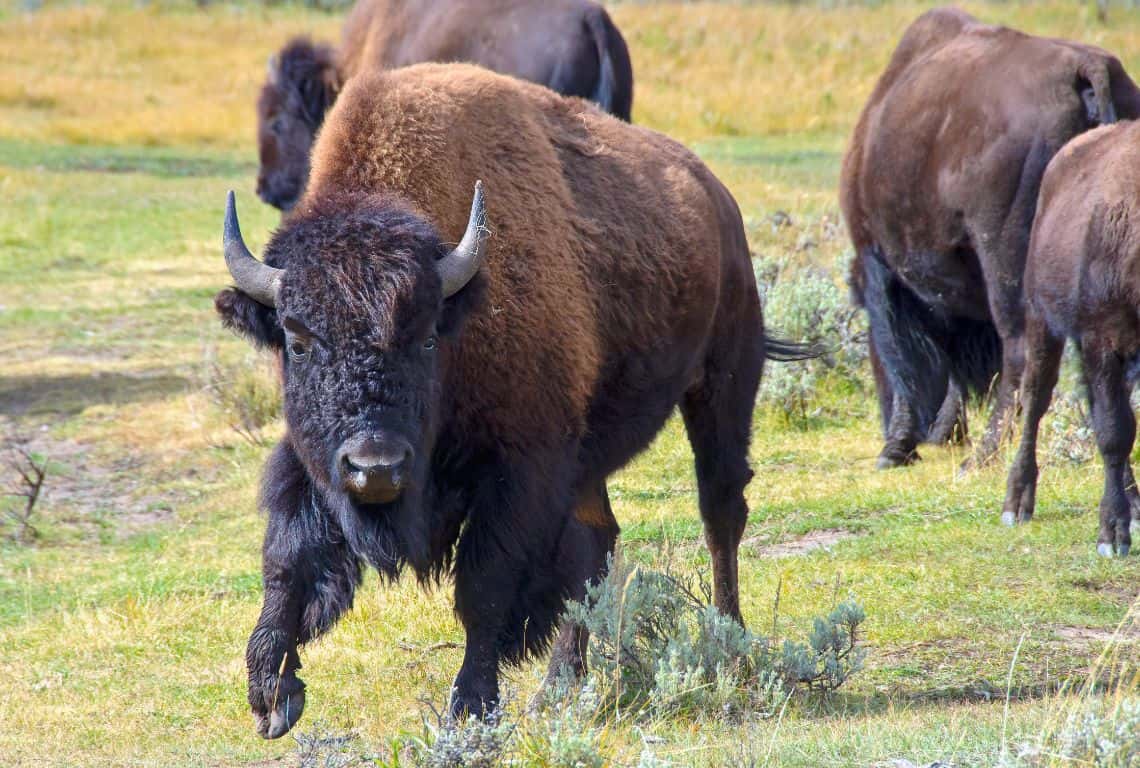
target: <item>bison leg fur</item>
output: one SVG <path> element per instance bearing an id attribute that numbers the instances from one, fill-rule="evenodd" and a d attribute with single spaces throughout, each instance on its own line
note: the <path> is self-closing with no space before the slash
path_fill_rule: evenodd
<path id="1" fill-rule="evenodd" d="M 1100 349 L 1096 344 L 1086 344 L 1081 351 L 1092 404 L 1092 420 L 1104 466 L 1104 490 L 1100 504 L 1100 519 L 1097 550 L 1101 556 L 1127 555 L 1131 547 L 1130 525 L 1132 517 L 1128 491 L 1130 455 L 1136 435 L 1136 424 L 1129 398 L 1129 392 L 1120 358 L 1111 350 Z"/>
<path id="2" fill-rule="evenodd" d="M 559 562 L 578 562 L 577 573 L 569 576 L 571 590 L 568 598 L 579 601 L 585 598 L 586 584 L 604 578 L 608 558 L 613 552 L 620 529 L 613 513 L 605 483 L 603 481 L 581 494 L 575 509 L 573 520 L 569 522 L 560 542 L 558 558 Z M 586 650 L 589 634 L 584 626 L 564 620 L 553 646 L 546 681 L 546 687 L 553 686 L 568 673 L 580 678 L 586 671 Z"/>
<path id="3" fill-rule="evenodd" d="M 948 383 L 946 395 L 935 419 L 926 436 L 926 442 L 936 445 L 952 444 L 957 445 L 964 445 L 968 438 L 968 429 L 966 399 L 964 391 L 959 383 L 951 377 Z"/>
<path id="4" fill-rule="evenodd" d="M 967 458 L 960 470 L 966 472 L 989 465 L 997 455 L 1002 445 L 1009 440 L 1019 407 L 1015 394 L 1018 390 L 1025 363 L 1025 339 L 1023 335 L 1003 337 L 1002 371 L 996 384 L 997 390 L 990 418 L 978 450 L 974 456 Z"/>
<path id="5" fill-rule="evenodd" d="M 1002 521 L 1007 525 L 1029 521 L 1034 511 L 1038 470 L 1036 452 L 1039 423 L 1048 408 L 1058 377 L 1065 340 L 1053 335 L 1042 320 L 1031 314 L 1028 319 L 1026 363 L 1022 387 L 1023 427 L 1019 448 L 1008 475 L 1006 499 L 1003 506 Z"/>
<path id="6" fill-rule="evenodd" d="M 749 347 L 733 349 L 727 341 L 721 348 L 712 350 L 703 381 L 683 397 L 680 407 L 695 459 L 700 513 L 712 562 L 714 603 L 721 612 L 743 624 L 739 600 L 738 573 L 738 549 L 747 520 L 748 510 L 743 491 L 753 474 L 748 464 L 751 416 L 763 362 Z"/>
<path id="7" fill-rule="evenodd" d="M 264 600 L 260 616 L 247 644 L 248 695 L 258 734 L 270 740 L 284 735 L 299 720 L 305 704 L 305 685 L 295 674 L 301 666 L 297 647 L 327 630 L 351 604 L 362 574 L 360 563 L 348 550 L 336 526 L 318 506 L 303 479 L 299 464 L 289 448 L 280 446 L 268 466 L 263 494 L 269 517 L 263 549 Z"/>

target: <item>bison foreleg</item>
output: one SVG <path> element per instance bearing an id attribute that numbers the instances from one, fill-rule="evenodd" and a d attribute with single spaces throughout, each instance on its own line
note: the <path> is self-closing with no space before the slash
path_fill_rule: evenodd
<path id="1" fill-rule="evenodd" d="M 362 574 L 359 560 L 350 553 L 335 522 L 321 510 L 291 449 L 282 444 L 269 464 L 262 493 L 269 517 L 263 549 L 263 574 L 264 598 L 260 618 L 249 639 L 246 655 L 250 705 L 257 722 L 258 733 L 265 738 L 279 738 L 298 721 L 305 703 L 304 684 L 295 674 L 301 666 L 297 648 L 328 629 L 350 605 Z"/>

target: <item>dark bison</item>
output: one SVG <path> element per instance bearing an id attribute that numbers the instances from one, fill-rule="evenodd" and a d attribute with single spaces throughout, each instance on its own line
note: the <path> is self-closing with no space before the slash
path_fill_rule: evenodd
<path id="1" fill-rule="evenodd" d="M 1140 203 L 1140 122 L 1127 122 L 1090 132 L 1070 142 L 1050 163 L 1044 177 L 1025 270 L 1026 327 L 1025 367 L 1021 390 L 1024 424 L 1020 446 L 1010 471 L 1002 520 L 1008 524 L 1031 519 L 1034 509 L 1037 476 L 1036 441 L 1039 422 L 1048 407 L 1058 375 L 1065 338 L 1072 338 L 1080 352 L 1098 446 L 1104 462 L 1105 484 L 1100 506 L 1098 553 L 1127 555 L 1131 546 L 1130 519 L 1140 516 L 1140 500 L 1129 460 L 1137 429 L 1129 395 L 1140 370 Z"/>
<path id="2" fill-rule="evenodd" d="M 849 277 L 856 301 L 868 311 L 871 350 L 885 438 L 879 467 L 903 465 L 917 459 L 916 444 L 932 431 L 944 437 L 965 393 L 987 393 L 1000 372 L 993 411 L 975 460 L 990 459 L 1001 440 L 1022 367 L 1024 322 L 1021 279 L 1040 181 L 1049 160 L 1069 139 L 1097 125 L 1140 114 L 1140 93 L 1115 57 L 1099 49 L 983 24 L 957 9 L 936 9 L 921 16 L 907 31 L 860 117 L 844 161 L 841 177 L 841 203 L 856 253 Z"/>
<path id="3" fill-rule="evenodd" d="M 590 0 L 360 0 L 347 18 L 339 50 L 300 38 L 290 41 L 270 63 L 268 79 L 261 92 L 257 106 L 260 159 L 257 192 L 264 201 L 287 212 L 302 194 L 309 172 L 310 149 L 323 120 L 347 78 L 370 67 L 393 68 L 424 62 L 468 62 L 547 86 L 563 94 L 591 99 L 622 120 L 630 120 L 633 94 L 633 75 L 626 43 L 604 9 Z"/>
<path id="4" fill-rule="evenodd" d="M 456 611 L 466 633 L 465 655 L 452 695 L 453 712 L 484 712 L 498 700 L 498 669 L 548 645 L 566 598 L 581 598 L 586 581 L 600 577 L 619 530 L 606 495 L 605 479 L 645 447 L 679 404 L 696 458 L 700 509 L 713 567 L 715 604 L 738 621 L 737 548 L 748 515 L 743 490 L 752 475 L 747 460 L 752 408 L 765 357 L 793 357 L 804 350 L 767 339 L 740 212 L 729 192 L 693 154 L 660 134 L 618 121 L 587 103 L 474 67 L 430 64 L 360 75 L 347 84 L 314 147 L 314 171 L 307 193 L 266 246 L 264 264 L 246 251 L 230 197 L 225 226 L 225 257 L 236 287 L 219 293 L 215 304 L 224 324 L 282 357 L 287 434 L 266 466 L 260 502 L 269 517 L 263 554 L 265 605 L 248 645 L 249 698 L 261 735 L 277 738 L 295 723 L 304 702 L 297 646 L 327 630 L 350 605 L 365 563 L 392 579 L 407 566 L 423 581 L 453 575 Z M 567 625 L 556 640 L 551 669 L 582 669 L 583 631 Z"/>

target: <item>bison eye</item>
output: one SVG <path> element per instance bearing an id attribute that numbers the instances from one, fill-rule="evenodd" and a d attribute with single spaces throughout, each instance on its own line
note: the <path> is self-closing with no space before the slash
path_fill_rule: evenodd
<path id="1" fill-rule="evenodd" d="M 278 117 L 272 120 L 269 125 L 269 128 L 272 133 L 279 136 L 284 132 L 284 122 L 282 118 Z"/>
<path id="2" fill-rule="evenodd" d="M 426 351 L 431 351 L 435 349 L 437 345 L 438 341 L 438 337 L 433 334 L 427 338 L 423 344 L 423 349 Z"/>
<path id="3" fill-rule="evenodd" d="M 288 350 L 290 358 L 297 363 L 303 361 L 308 357 L 310 349 L 309 345 L 303 340 L 294 337 L 288 341 Z"/>

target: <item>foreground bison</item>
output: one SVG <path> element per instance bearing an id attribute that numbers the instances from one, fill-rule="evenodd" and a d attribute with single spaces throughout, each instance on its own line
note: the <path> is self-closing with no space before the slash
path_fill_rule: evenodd
<path id="1" fill-rule="evenodd" d="M 871 350 L 886 439 L 878 466 L 904 465 L 917 458 L 916 444 L 929 433 L 945 400 L 951 400 L 938 421 L 952 421 L 959 393 L 986 393 L 1000 372 L 992 416 L 976 456 L 982 462 L 992 456 L 999 444 L 1022 368 L 1024 320 L 1021 280 L 1039 186 L 1048 161 L 1069 139 L 1097 125 L 1140 114 L 1140 94 L 1116 58 L 1099 49 L 986 25 L 955 9 L 938 9 L 921 16 L 907 31 L 861 116 L 844 160 L 841 178 L 841 203 L 855 249 L 850 280 L 856 299 L 868 312 Z"/>
<path id="2" fill-rule="evenodd" d="M 696 157 L 665 136 L 620 122 L 583 101 L 470 66 L 424 65 L 356 77 L 338 100 L 314 149 L 314 174 L 306 195 L 267 245 L 263 264 L 245 250 L 230 197 L 225 229 L 225 256 L 236 285 L 215 299 L 223 323 L 283 358 L 286 435 L 267 465 L 260 502 L 270 516 L 264 547 L 264 608 L 248 645 L 249 699 L 263 736 L 278 737 L 294 725 L 304 702 L 297 646 L 327 630 L 350 605 L 365 563 L 392 579 L 407 566 L 423 581 L 453 574 L 456 612 L 466 631 L 465 657 L 453 691 L 452 711 L 484 712 L 497 701 L 500 661 L 516 661 L 548 644 L 566 598 L 581 598 L 586 581 L 600 576 L 619 530 L 606 496 L 605 479 L 645 447 L 679 404 L 695 454 L 700 506 L 713 568 L 715 604 L 738 620 L 737 548 L 745 523 L 751 412 L 765 356 L 795 356 L 797 348 L 767 340 L 740 213 L 731 195 Z M 581 669 L 585 634 L 575 626 L 561 629 L 550 667 Z"/>
<path id="3" fill-rule="evenodd" d="M 1100 509 L 1098 553 L 1127 555 L 1131 546 L 1130 519 L 1140 515 L 1140 500 L 1129 460 L 1137 429 L 1129 395 L 1140 368 L 1140 203 L 1140 123 L 1130 122 L 1096 130 L 1074 140 L 1052 160 L 1044 177 L 1025 270 L 1026 324 L 1026 362 L 1022 387 L 1024 428 L 1019 449 L 1010 472 L 1002 519 L 1009 524 L 1030 519 L 1034 510 L 1037 475 L 1036 442 L 1039 423 L 1048 406 L 1058 375 L 1065 338 L 1072 338 L 1080 351 L 1098 446 L 1104 462 L 1105 484 Z"/>
<path id="4" fill-rule="evenodd" d="M 624 40 L 603 8 L 590 0 L 359 0 L 346 21 L 339 51 L 301 38 L 289 42 L 270 64 L 268 79 L 261 92 L 257 106 L 260 162 L 257 189 L 262 200 L 287 212 L 303 192 L 309 173 L 309 154 L 317 131 L 347 78 L 368 68 L 394 68 L 422 62 L 468 62 L 544 85 L 563 94 L 593 99 L 604 109 L 628 122 L 632 108 L 633 78 L 629 54 Z"/>

